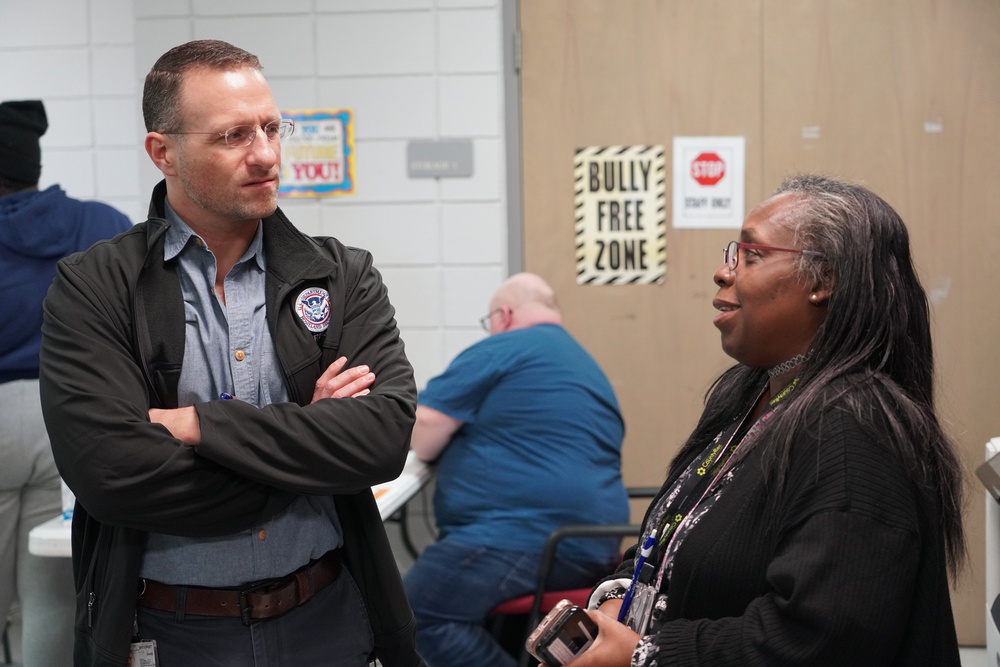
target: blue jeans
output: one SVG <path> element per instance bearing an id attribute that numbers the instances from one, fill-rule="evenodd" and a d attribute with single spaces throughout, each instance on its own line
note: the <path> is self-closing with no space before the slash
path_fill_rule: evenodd
<path id="1" fill-rule="evenodd" d="M 537 552 L 505 551 L 446 538 L 426 548 L 404 577 L 404 583 L 417 625 L 416 639 L 418 651 L 430 667 L 440 667 L 478 665 L 493 667 L 513 667 L 517 660 L 502 649 L 484 625 L 489 611 L 499 603 L 534 591 L 541 554 Z M 548 588 L 579 588 L 594 585 L 598 579 L 607 574 L 609 564 L 581 564 L 563 560 L 555 563 Z"/>

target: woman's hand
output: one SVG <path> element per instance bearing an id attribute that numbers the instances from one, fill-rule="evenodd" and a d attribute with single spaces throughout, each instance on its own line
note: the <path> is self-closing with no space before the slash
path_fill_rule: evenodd
<path id="1" fill-rule="evenodd" d="M 598 606 L 596 610 L 614 619 L 617 619 L 624 600 L 621 598 L 610 598 Z"/>
<path id="2" fill-rule="evenodd" d="M 641 638 L 639 634 L 617 621 L 617 611 L 621 604 L 620 600 L 609 600 L 596 611 L 587 610 L 588 615 L 594 620 L 598 627 L 598 635 L 591 646 L 568 664 L 574 667 L 629 667 L 633 653 Z"/>
<path id="3" fill-rule="evenodd" d="M 360 397 L 369 393 L 369 387 L 375 382 L 375 376 L 366 365 L 357 366 L 342 371 L 347 362 L 347 357 L 340 357 L 328 367 L 316 382 L 311 403 L 326 398 Z"/>

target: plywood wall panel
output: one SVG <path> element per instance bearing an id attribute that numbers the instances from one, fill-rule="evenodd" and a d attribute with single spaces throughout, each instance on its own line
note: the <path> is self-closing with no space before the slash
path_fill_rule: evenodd
<path id="1" fill-rule="evenodd" d="M 671 143 L 674 136 L 737 135 L 746 137 L 746 205 L 752 208 L 790 172 L 817 171 L 865 183 L 899 209 L 910 230 L 914 257 L 932 302 L 941 418 L 962 449 L 969 473 L 967 523 L 971 563 L 953 593 L 961 643 L 984 643 L 983 491 L 971 474 L 989 437 L 999 436 L 1000 306 L 996 305 L 994 259 L 1000 238 L 1000 115 L 1000 3 L 991 0 L 763 0 L 749 2 L 662 0 L 550 0 L 521 3 L 523 168 L 525 267 L 546 276 L 561 296 L 569 327 L 596 356 L 615 385 L 626 416 L 625 475 L 629 485 L 657 484 L 670 457 L 696 420 L 707 385 L 728 363 L 711 323 L 712 273 L 721 261 L 721 249 L 736 231 L 673 230 L 668 221 L 666 277 L 661 285 L 621 287 L 576 286 L 573 246 L 573 150 L 582 146 L 660 144 L 667 152 L 667 202 L 671 197 Z"/>
<path id="2" fill-rule="evenodd" d="M 666 276 L 662 284 L 645 286 L 577 286 L 575 276 L 573 185 L 573 154 L 578 147 L 620 145 L 663 145 L 669 158 L 673 135 L 746 135 L 748 157 L 759 161 L 760 102 L 759 3 L 706 2 L 712 11 L 701 11 L 695 3 L 658 1 L 610 3 L 603 0 L 575 0 L 571 2 L 522 2 L 522 107 L 526 268 L 544 275 L 558 291 L 570 328 L 599 360 L 614 384 L 626 417 L 625 473 L 630 484 L 658 484 L 672 455 L 695 422 L 708 382 L 730 362 L 719 350 L 717 333 L 711 323 L 712 273 L 721 262 L 721 249 L 736 231 L 694 232 L 667 228 Z M 748 186 L 758 192 L 759 170 L 750 171 Z"/>
<path id="3" fill-rule="evenodd" d="M 982 300 L 984 268 L 991 264 L 992 248 L 1000 239 L 1000 201 L 993 181 L 1000 165 L 1000 4 L 972 1 L 897 0 L 892 2 L 768 0 L 764 5 L 764 180 L 774 184 L 791 171 L 814 170 L 862 181 L 894 205 L 908 225 L 914 259 L 932 303 L 939 406 L 945 426 L 961 447 L 970 475 L 966 524 L 969 535 L 969 565 L 955 591 L 954 602 L 961 642 L 975 644 L 984 641 L 984 571 L 982 490 L 970 472 L 982 461 L 984 442 L 1000 433 L 995 379 L 1000 373 L 1000 358 L 992 352 L 1000 335 L 1000 308 Z"/>

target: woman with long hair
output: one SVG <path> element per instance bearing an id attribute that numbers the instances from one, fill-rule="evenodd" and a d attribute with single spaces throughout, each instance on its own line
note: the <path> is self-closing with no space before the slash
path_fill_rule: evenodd
<path id="1" fill-rule="evenodd" d="M 573 661 L 574 667 L 696 665 L 900 665 L 960 665 L 948 583 L 964 562 L 962 469 L 953 444 L 941 427 L 934 408 L 934 365 L 927 298 L 913 267 L 906 226 L 892 207 L 865 187 L 810 175 L 787 179 L 772 196 L 751 211 L 713 278 L 719 289 L 713 302 L 723 350 L 738 363 L 719 377 L 709 391 L 703 415 L 671 465 L 663 487 L 646 512 L 641 540 L 627 554 L 618 572 L 595 589 L 590 606 L 600 631 L 592 646 Z M 644 542 L 654 547 L 635 578 L 635 558 Z"/>

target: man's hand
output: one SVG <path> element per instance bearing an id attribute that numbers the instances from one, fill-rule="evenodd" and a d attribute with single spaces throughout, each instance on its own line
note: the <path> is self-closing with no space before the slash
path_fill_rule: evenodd
<path id="1" fill-rule="evenodd" d="M 340 357 L 328 367 L 316 382 L 311 403 L 327 398 L 341 398 L 365 396 L 370 392 L 369 387 L 375 382 L 375 376 L 366 364 L 342 370 L 347 362 L 347 357 Z"/>
<path id="2" fill-rule="evenodd" d="M 149 408 L 149 415 L 150 421 L 165 426 L 170 432 L 172 436 L 193 447 L 199 445 L 201 436 L 199 419 L 194 406 L 174 409 L 163 409 Z"/>
<path id="3" fill-rule="evenodd" d="M 316 383 L 311 403 L 324 398 L 339 398 L 364 396 L 369 393 L 369 388 L 374 382 L 375 376 L 366 365 L 351 368 L 345 371 L 341 370 L 347 361 L 346 357 L 341 357 L 329 366 Z M 170 431 L 171 435 L 189 446 L 195 447 L 200 444 L 201 435 L 199 418 L 194 406 L 175 409 L 149 409 L 149 417 L 151 422 L 163 425 Z"/>

